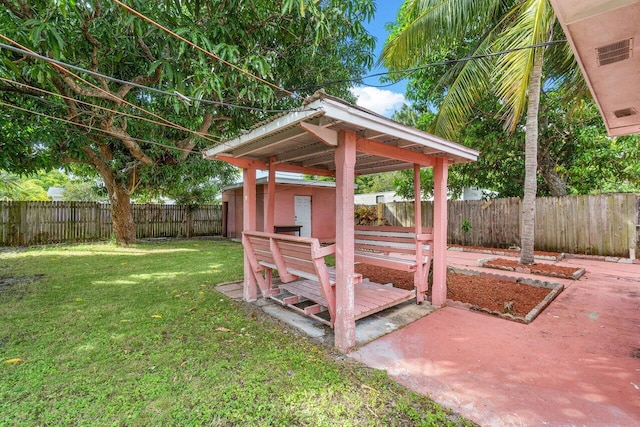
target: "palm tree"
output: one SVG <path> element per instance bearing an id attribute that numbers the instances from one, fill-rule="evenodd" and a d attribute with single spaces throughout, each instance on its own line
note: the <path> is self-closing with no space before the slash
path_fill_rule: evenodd
<path id="1" fill-rule="evenodd" d="M 431 130 L 435 134 L 452 139 L 483 96 L 493 92 L 502 102 L 506 131 L 514 131 L 526 109 L 525 166 L 525 182 L 521 221 L 521 264 L 534 264 L 534 242 L 538 125 L 538 114 L 544 70 L 546 78 L 564 82 L 573 88 L 579 88 L 574 84 L 576 74 L 570 72 L 577 68 L 568 44 L 558 45 L 546 52 L 545 42 L 562 33 L 548 0 L 406 0 L 399 13 L 400 22 L 395 33 L 390 36 L 383 50 L 381 62 L 393 71 L 421 65 L 429 58 L 439 54 L 445 49 L 457 49 L 468 44 L 468 56 L 480 56 L 480 59 L 458 62 L 447 70 L 434 89 L 444 94 Z M 498 51 L 507 51 L 501 55 L 486 55 Z"/>

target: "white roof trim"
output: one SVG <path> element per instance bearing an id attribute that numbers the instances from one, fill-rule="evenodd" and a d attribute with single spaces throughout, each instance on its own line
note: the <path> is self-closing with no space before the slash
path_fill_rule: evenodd
<path id="1" fill-rule="evenodd" d="M 268 136 L 279 131 L 308 119 L 324 115 L 324 111 L 320 110 L 310 105 L 299 111 L 293 111 L 266 124 L 228 141 L 222 142 L 215 146 L 203 152 L 204 158 L 212 158 L 216 155 L 254 140 Z"/>
<path id="2" fill-rule="evenodd" d="M 290 185 L 299 186 L 312 187 L 335 188 L 337 183 L 330 181 L 325 181 L 307 180 L 301 179 L 287 178 L 276 176 L 276 185 Z M 222 188 L 222 192 L 223 191 L 242 188 L 244 183 L 240 182 Z M 256 185 L 264 185 L 268 183 L 268 176 L 256 179 Z"/>
<path id="3" fill-rule="evenodd" d="M 320 104 L 318 108 L 322 108 L 327 116 L 337 120 L 344 121 L 363 128 L 403 139 L 423 146 L 441 151 L 473 161 L 476 161 L 479 154 L 477 151 L 453 142 L 449 141 L 402 124 L 382 116 L 374 115 L 364 110 L 328 99 L 321 99 L 309 105 L 311 107 L 318 103 Z"/>

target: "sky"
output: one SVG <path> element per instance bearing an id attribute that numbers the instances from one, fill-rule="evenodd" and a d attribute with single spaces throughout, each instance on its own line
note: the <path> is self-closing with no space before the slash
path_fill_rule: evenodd
<path id="1" fill-rule="evenodd" d="M 402 81 L 389 87 L 379 88 L 368 86 L 361 86 L 355 87 L 351 90 L 358 99 L 357 104 L 383 115 L 387 116 L 391 116 L 395 110 L 400 108 L 405 101 L 404 95 L 406 87 L 406 81 Z M 366 29 L 376 38 L 375 61 L 377 61 L 388 34 L 385 28 L 385 24 L 395 21 L 396 15 L 404 0 L 378 0 L 376 3 L 376 13 L 372 21 L 365 24 Z M 380 82 L 378 77 L 363 80 L 366 84 L 376 85 L 385 84 Z M 386 71 L 385 67 L 375 67 L 369 73 L 373 74 Z"/>

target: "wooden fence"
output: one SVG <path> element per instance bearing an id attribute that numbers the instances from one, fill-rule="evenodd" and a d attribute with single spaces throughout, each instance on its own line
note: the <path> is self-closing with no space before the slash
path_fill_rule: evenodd
<path id="1" fill-rule="evenodd" d="M 537 250 L 572 253 L 626 257 L 630 256 L 631 250 L 640 255 L 640 194 L 606 194 L 539 198 L 536 201 L 536 216 L 535 245 Z M 453 244 L 506 248 L 520 245 L 520 198 L 506 198 L 487 201 L 448 201 L 448 243 Z M 413 202 L 397 202 L 377 205 L 378 212 L 392 225 L 413 226 L 414 212 Z M 433 202 L 422 202 L 422 221 L 425 226 L 433 226 Z"/>
<path id="2" fill-rule="evenodd" d="M 106 204 L 87 202 L 0 202 L 0 246 L 8 246 L 70 242 L 80 242 L 101 240 L 110 238 L 112 233 L 112 222 L 110 205 Z M 181 205 L 164 205 L 143 204 L 132 205 L 137 238 L 222 235 L 222 211 L 220 206 L 206 205 L 191 209 Z"/>

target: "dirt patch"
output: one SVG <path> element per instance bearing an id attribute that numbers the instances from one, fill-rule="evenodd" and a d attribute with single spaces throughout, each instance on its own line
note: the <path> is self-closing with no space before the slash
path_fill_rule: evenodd
<path id="1" fill-rule="evenodd" d="M 29 285 L 30 285 L 42 279 L 46 275 L 40 274 L 36 275 L 0 277 L 0 297 L 7 296 L 7 297 L 22 298 L 27 294 Z"/>
<path id="2" fill-rule="evenodd" d="M 469 275 L 449 272 L 447 278 L 447 299 L 464 303 L 493 314 L 508 314 L 518 317 L 523 318 L 542 303 L 551 291 L 548 287 L 541 287 L 490 277 L 483 277 L 479 275 Z M 414 289 L 413 273 L 399 271 L 362 264 L 356 264 L 355 271 L 372 281 L 383 284 L 391 283 L 396 287 L 409 290 Z"/>
<path id="3" fill-rule="evenodd" d="M 532 265 L 524 265 L 515 260 L 498 258 L 487 260 L 481 263 L 482 267 L 494 268 L 504 270 L 521 272 L 527 274 L 534 274 L 546 276 L 572 279 L 576 280 L 584 274 L 585 270 L 581 268 L 570 267 L 566 267 L 550 264 L 545 264 L 541 263 Z"/>

